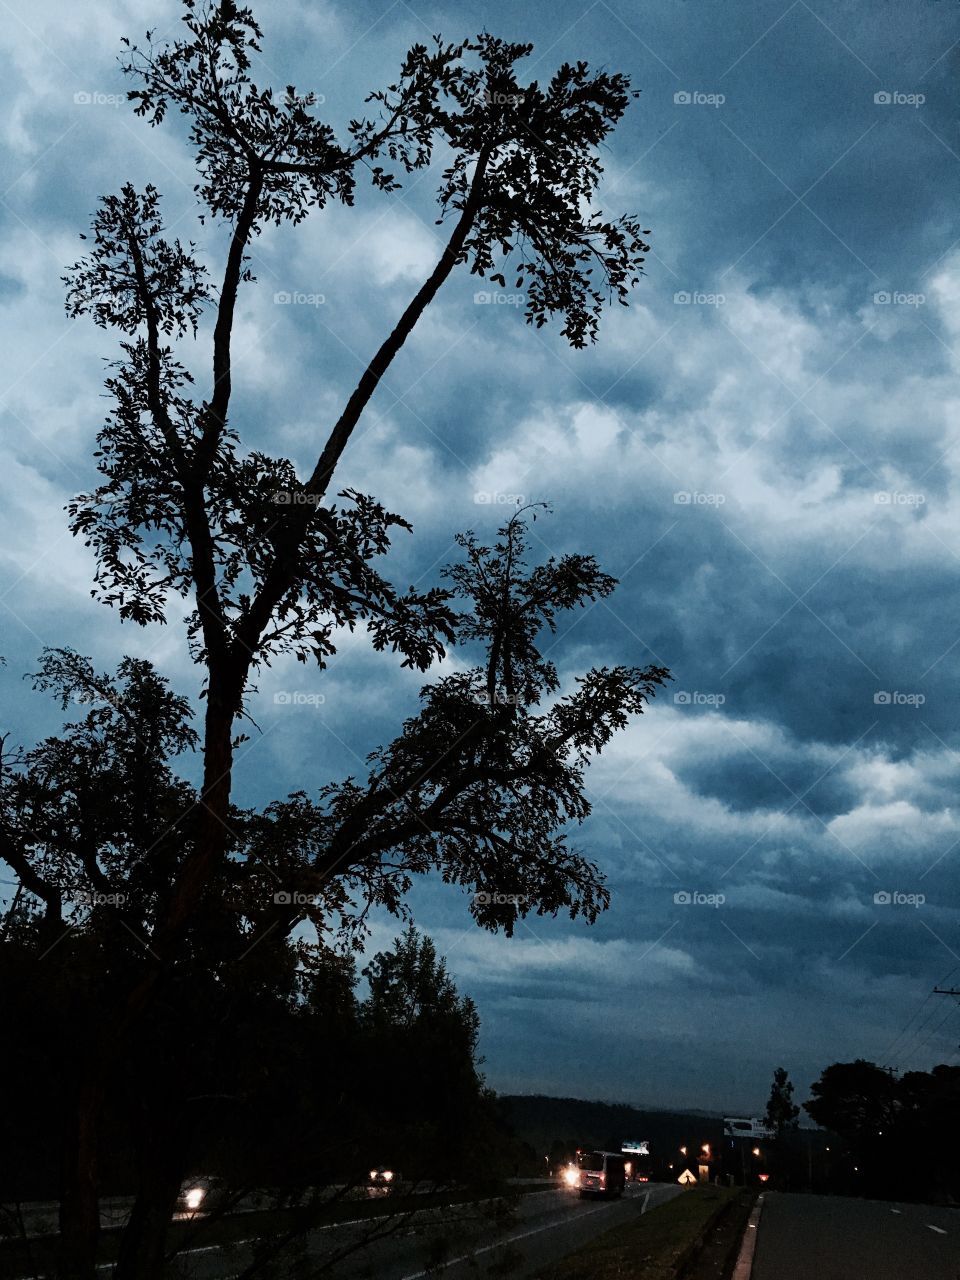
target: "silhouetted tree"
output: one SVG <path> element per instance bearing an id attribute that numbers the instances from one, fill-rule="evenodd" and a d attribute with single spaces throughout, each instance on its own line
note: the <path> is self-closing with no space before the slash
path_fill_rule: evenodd
<path id="1" fill-rule="evenodd" d="M 204 670 L 203 778 L 194 804 L 173 803 L 158 853 L 148 845 L 150 873 L 86 852 L 85 880 L 107 898 L 124 893 L 127 875 L 157 879 L 137 934 L 136 962 L 126 967 L 96 1051 L 76 1063 L 71 1143 L 64 1151 L 63 1276 L 93 1280 L 97 1239 L 98 1135 L 106 1082 L 134 1025 L 196 971 L 199 955 L 218 945 L 230 961 L 270 930 L 282 938 L 308 913 L 321 928 L 352 928 L 372 901 L 397 910 L 410 877 L 436 867 L 449 881 L 474 887 L 473 916 L 485 928 L 508 928 L 529 910 L 581 912 L 590 920 L 607 902 L 598 869 L 567 847 L 557 824 L 586 815 L 581 768 L 664 681 L 664 669 L 600 669 L 542 713 L 535 702 L 558 691 L 557 673 L 536 649 L 535 636 L 559 611 L 607 595 L 613 584 L 588 557 L 571 556 L 525 571 L 521 520 L 511 521 L 494 549 L 465 540 L 466 563 L 452 573 L 452 588 L 399 591 L 374 566 L 405 521 L 367 494 L 335 488 L 335 471 L 361 415 L 399 350 L 448 276 L 459 265 L 502 285 L 512 269 L 527 293 L 527 322 L 540 326 L 555 315 L 574 348 L 594 340 L 603 304 L 626 299 L 641 270 L 646 247 L 636 218 L 606 219 L 594 206 L 602 146 L 632 97 L 627 77 L 566 63 L 546 82 L 520 83 L 517 68 L 532 48 L 483 34 L 471 42 L 413 46 L 394 84 L 369 96 L 375 116 L 352 120 L 344 143 L 316 116 L 314 95 L 258 88 L 249 74 L 262 35 L 249 9 L 227 0 L 201 8 L 184 0 L 185 36 L 166 44 L 128 45 L 124 69 L 137 84 L 128 95 L 151 126 L 182 113 L 195 151 L 201 215 L 226 224 L 230 239 L 218 284 L 213 284 L 191 245 L 165 235 L 158 189 L 127 184 L 99 205 L 89 251 L 66 276 L 68 312 L 117 332 L 119 351 L 105 385 L 113 406 L 97 441 L 101 484 L 71 504 L 72 527 L 97 556 L 95 594 L 138 625 L 164 621 L 172 598 L 187 600 L 190 649 Z M 267 224 L 297 223 L 332 200 L 351 204 L 358 172 L 389 194 L 404 175 L 429 165 L 438 142 L 449 152 L 438 193 L 439 215 L 454 224 L 438 261 L 371 359 L 302 481 L 289 461 L 244 448 L 232 423 L 232 339 L 240 287 L 251 282 L 250 246 Z M 231 800 L 233 759 L 254 673 L 281 653 L 326 663 L 339 628 L 359 626 L 408 665 L 425 671 L 455 639 L 484 646 L 482 666 L 435 683 L 396 741 L 373 755 L 369 779 L 330 784 L 316 801 L 299 794 L 239 823 Z M 169 1129 L 154 1136 L 163 1149 L 163 1186 L 144 1187 L 117 1275 L 158 1276 L 176 1160 L 168 1157 Z M 25 892 L 41 900 L 51 935 L 72 905 L 59 884 L 47 882 L 15 828 L 3 846 Z M 182 341 L 203 335 L 211 341 L 210 382 L 200 395 L 179 353 Z M 313 908 L 275 901 L 273 875 L 315 897 Z M 242 904 L 223 889 L 238 873 L 244 877 Z"/>
<path id="2" fill-rule="evenodd" d="M 812 1098 L 802 1105 L 817 1124 L 842 1136 L 853 1138 L 884 1127 L 892 1122 L 896 1111 L 896 1081 L 891 1075 L 873 1063 L 862 1059 L 849 1063 L 836 1063 L 824 1070 L 819 1079 L 811 1085 Z"/>
<path id="3" fill-rule="evenodd" d="M 63 1182 L 64 1271 L 76 1270 L 78 1224 L 87 1221 L 70 1196 L 98 1201 L 97 1147 L 85 1125 L 97 1126 L 119 1075 L 135 1083 L 126 1114 L 133 1127 L 139 1198 L 121 1246 L 120 1274 L 144 1274 L 161 1265 L 166 1228 L 191 1146 L 193 1108 L 182 1105 L 185 1097 L 243 1094 L 243 1053 L 235 1052 L 229 1087 L 216 1079 L 218 1053 L 236 1041 L 226 1036 L 210 1047 L 206 1025 L 243 1027 L 250 1045 L 262 1044 L 255 1020 L 274 1021 L 273 1001 L 291 989 L 296 958 L 285 941 L 305 914 L 323 936 L 354 937 L 372 904 L 400 914 L 411 878 L 433 871 L 471 891 L 470 911 L 481 926 L 510 932 L 519 917 L 563 910 L 593 920 L 609 901 L 600 869 L 568 844 L 565 826 L 589 815 L 583 777 L 586 764 L 667 677 L 663 669 L 594 669 L 562 695 L 557 672 L 538 647 L 563 610 L 610 592 L 614 583 L 585 555 L 527 565 L 524 513 L 518 512 L 492 547 L 463 536 L 464 561 L 449 571 L 454 637 L 486 659 L 424 687 L 421 708 L 392 743 L 371 754 L 369 778 L 329 783 L 314 799 L 301 792 L 256 811 L 228 809 L 229 847 L 164 974 L 164 1001 L 154 1001 L 150 1020 L 130 1016 L 131 1001 L 156 969 L 157 926 L 194 844 L 196 792 L 170 770 L 169 757 L 193 744 L 188 708 L 147 665 L 126 660 L 113 680 L 68 650 L 46 653 L 37 681 L 68 704 L 95 702 L 63 735 L 9 761 L 3 777 L 0 851 L 25 888 L 11 924 L 31 923 L 22 940 L 64 983 L 56 991 L 81 1019 L 83 1055 L 72 1059 L 68 1088 L 54 1090 L 64 1101 L 64 1165 L 76 1168 L 83 1149 L 84 1181 Z M 414 998 L 419 964 L 433 1001 L 417 1014 L 414 1064 L 432 1025 L 434 1074 L 411 1065 L 393 1105 L 436 1118 L 451 1099 L 476 1097 L 469 1034 L 456 1055 L 454 1029 L 470 1031 L 467 1006 L 442 1007 L 451 994 L 429 950 L 415 946 L 371 968 L 373 1009 L 382 1019 L 391 1003 Z M 308 969 L 310 1000 L 328 1013 L 331 1034 L 352 1015 L 346 980 Z M 433 1145 L 457 1162 L 471 1127 L 464 1124 L 461 1147 Z M 78 983 L 96 992 L 86 1006 L 73 995 Z M 483 1105 L 471 1102 L 471 1124 L 482 1129 Z M 266 982 L 264 1010 L 255 1001 L 256 982 Z M 134 1048 L 142 1055 L 142 1069 L 127 1071 Z M 403 1037 L 391 1036 L 390 1053 L 397 1055 Z M 368 1092 L 382 1091 L 383 1078 L 373 1077 Z"/>
<path id="4" fill-rule="evenodd" d="M 771 1092 L 766 1106 L 765 1119 L 767 1125 L 775 1130 L 779 1138 L 786 1132 L 797 1128 L 800 1109 L 793 1101 L 794 1087 L 785 1068 L 779 1066 L 774 1072 Z"/>
<path id="5" fill-rule="evenodd" d="M 842 1137 L 848 1159 L 840 1164 L 840 1189 L 851 1189 L 860 1194 L 918 1200 L 934 1199 L 950 1202 L 960 1194 L 960 1181 L 956 1169 L 955 1150 L 960 1137 L 960 1068 L 943 1064 L 934 1067 L 931 1072 L 907 1072 L 901 1079 L 872 1063 L 860 1060 L 850 1063 L 837 1063 L 826 1069 L 811 1089 L 813 1098 L 803 1106 L 817 1123 Z"/>

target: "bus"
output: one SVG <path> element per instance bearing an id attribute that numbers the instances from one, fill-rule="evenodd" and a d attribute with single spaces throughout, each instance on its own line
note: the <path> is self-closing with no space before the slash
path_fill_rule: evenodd
<path id="1" fill-rule="evenodd" d="M 604 1151 L 578 1152 L 577 1159 L 578 1181 L 577 1183 L 580 1199 L 594 1194 L 617 1198 L 623 1194 L 625 1183 L 625 1158 L 623 1154 Z"/>

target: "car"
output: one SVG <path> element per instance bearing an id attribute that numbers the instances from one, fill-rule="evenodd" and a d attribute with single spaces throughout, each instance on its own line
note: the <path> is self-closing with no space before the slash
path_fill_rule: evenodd
<path id="1" fill-rule="evenodd" d="M 224 1179 L 213 1175 L 196 1175 L 182 1181 L 174 1215 L 191 1217 L 205 1215 L 215 1211 L 229 1201 L 230 1191 Z"/>
<path id="2" fill-rule="evenodd" d="M 398 1174 L 391 1167 L 381 1166 L 370 1170 L 367 1186 L 368 1195 L 386 1195 L 394 1188 L 399 1180 Z"/>

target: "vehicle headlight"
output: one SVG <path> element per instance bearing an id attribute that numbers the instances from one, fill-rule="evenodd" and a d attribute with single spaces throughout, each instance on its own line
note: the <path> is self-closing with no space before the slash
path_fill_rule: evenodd
<path id="1" fill-rule="evenodd" d="M 570 1167 L 565 1170 L 563 1176 L 565 1183 L 569 1186 L 575 1186 L 579 1181 L 579 1171 L 575 1168 Z"/>
<path id="2" fill-rule="evenodd" d="M 189 1188 L 185 1195 L 184 1199 L 188 1209 L 193 1210 L 198 1209 L 206 1194 L 205 1189 L 199 1187 Z"/>
<path id="3" fill-rule="evenodd" d="M 384 1180 L 389 1182 L 393 1179 L 394 1175 L 393 1171 L 389 1170 L 385 1170 L 383 1173 Z"/>
<path id="4" fill-rule="evenodd" d="M 371 1170 L 369 1173 L 369 1177 L 371 1181 L 375 1181 L 377 1177 L 377 1170 Z"/>

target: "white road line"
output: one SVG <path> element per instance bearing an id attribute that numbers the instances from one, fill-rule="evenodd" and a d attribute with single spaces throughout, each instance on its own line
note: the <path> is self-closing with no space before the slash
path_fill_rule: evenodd
<path id="1" fill-rule="evenodd" d="M 925 1224 L 927 1228 L 937 1233 L 942 1234 L 947 1234 L 947 1231 L 932 1224 Z"/>
<path id="2" fill-rule="evenodd" d="M 648 1190 L 644 1196 L 642 1205 L 641 1210 L 641 1215 L 645 1214 L 647 1210 L 648 1204 L 650 1198 L 651 1192 Z"/>
<path id="3" fill-rule="evenodd" d="M 891 1213 L 900 1215 L 903 1212 L 900 1210 L 895 1208 L 891 1208 Z"/>
<path id="4" fill-rule="evenodd" d="M 554 1221 L 545 1225 L 523 1233 L 509 1237 L 471 1253 L 462 1255 L 445 1263 L 443 1267 L 448 1268 L 493 1250 L 540 1233 L 546 1230 L 554 1229 L 559 1225 Z M 578 1221 L 587 1216 L 611 1208 L 611 1205 L 604 1204 L 566 1220 L 569 1221 Z M 420 1280 L 435 1273 L 426 1269 L 403 1277 L 402 1280 Z"/>

